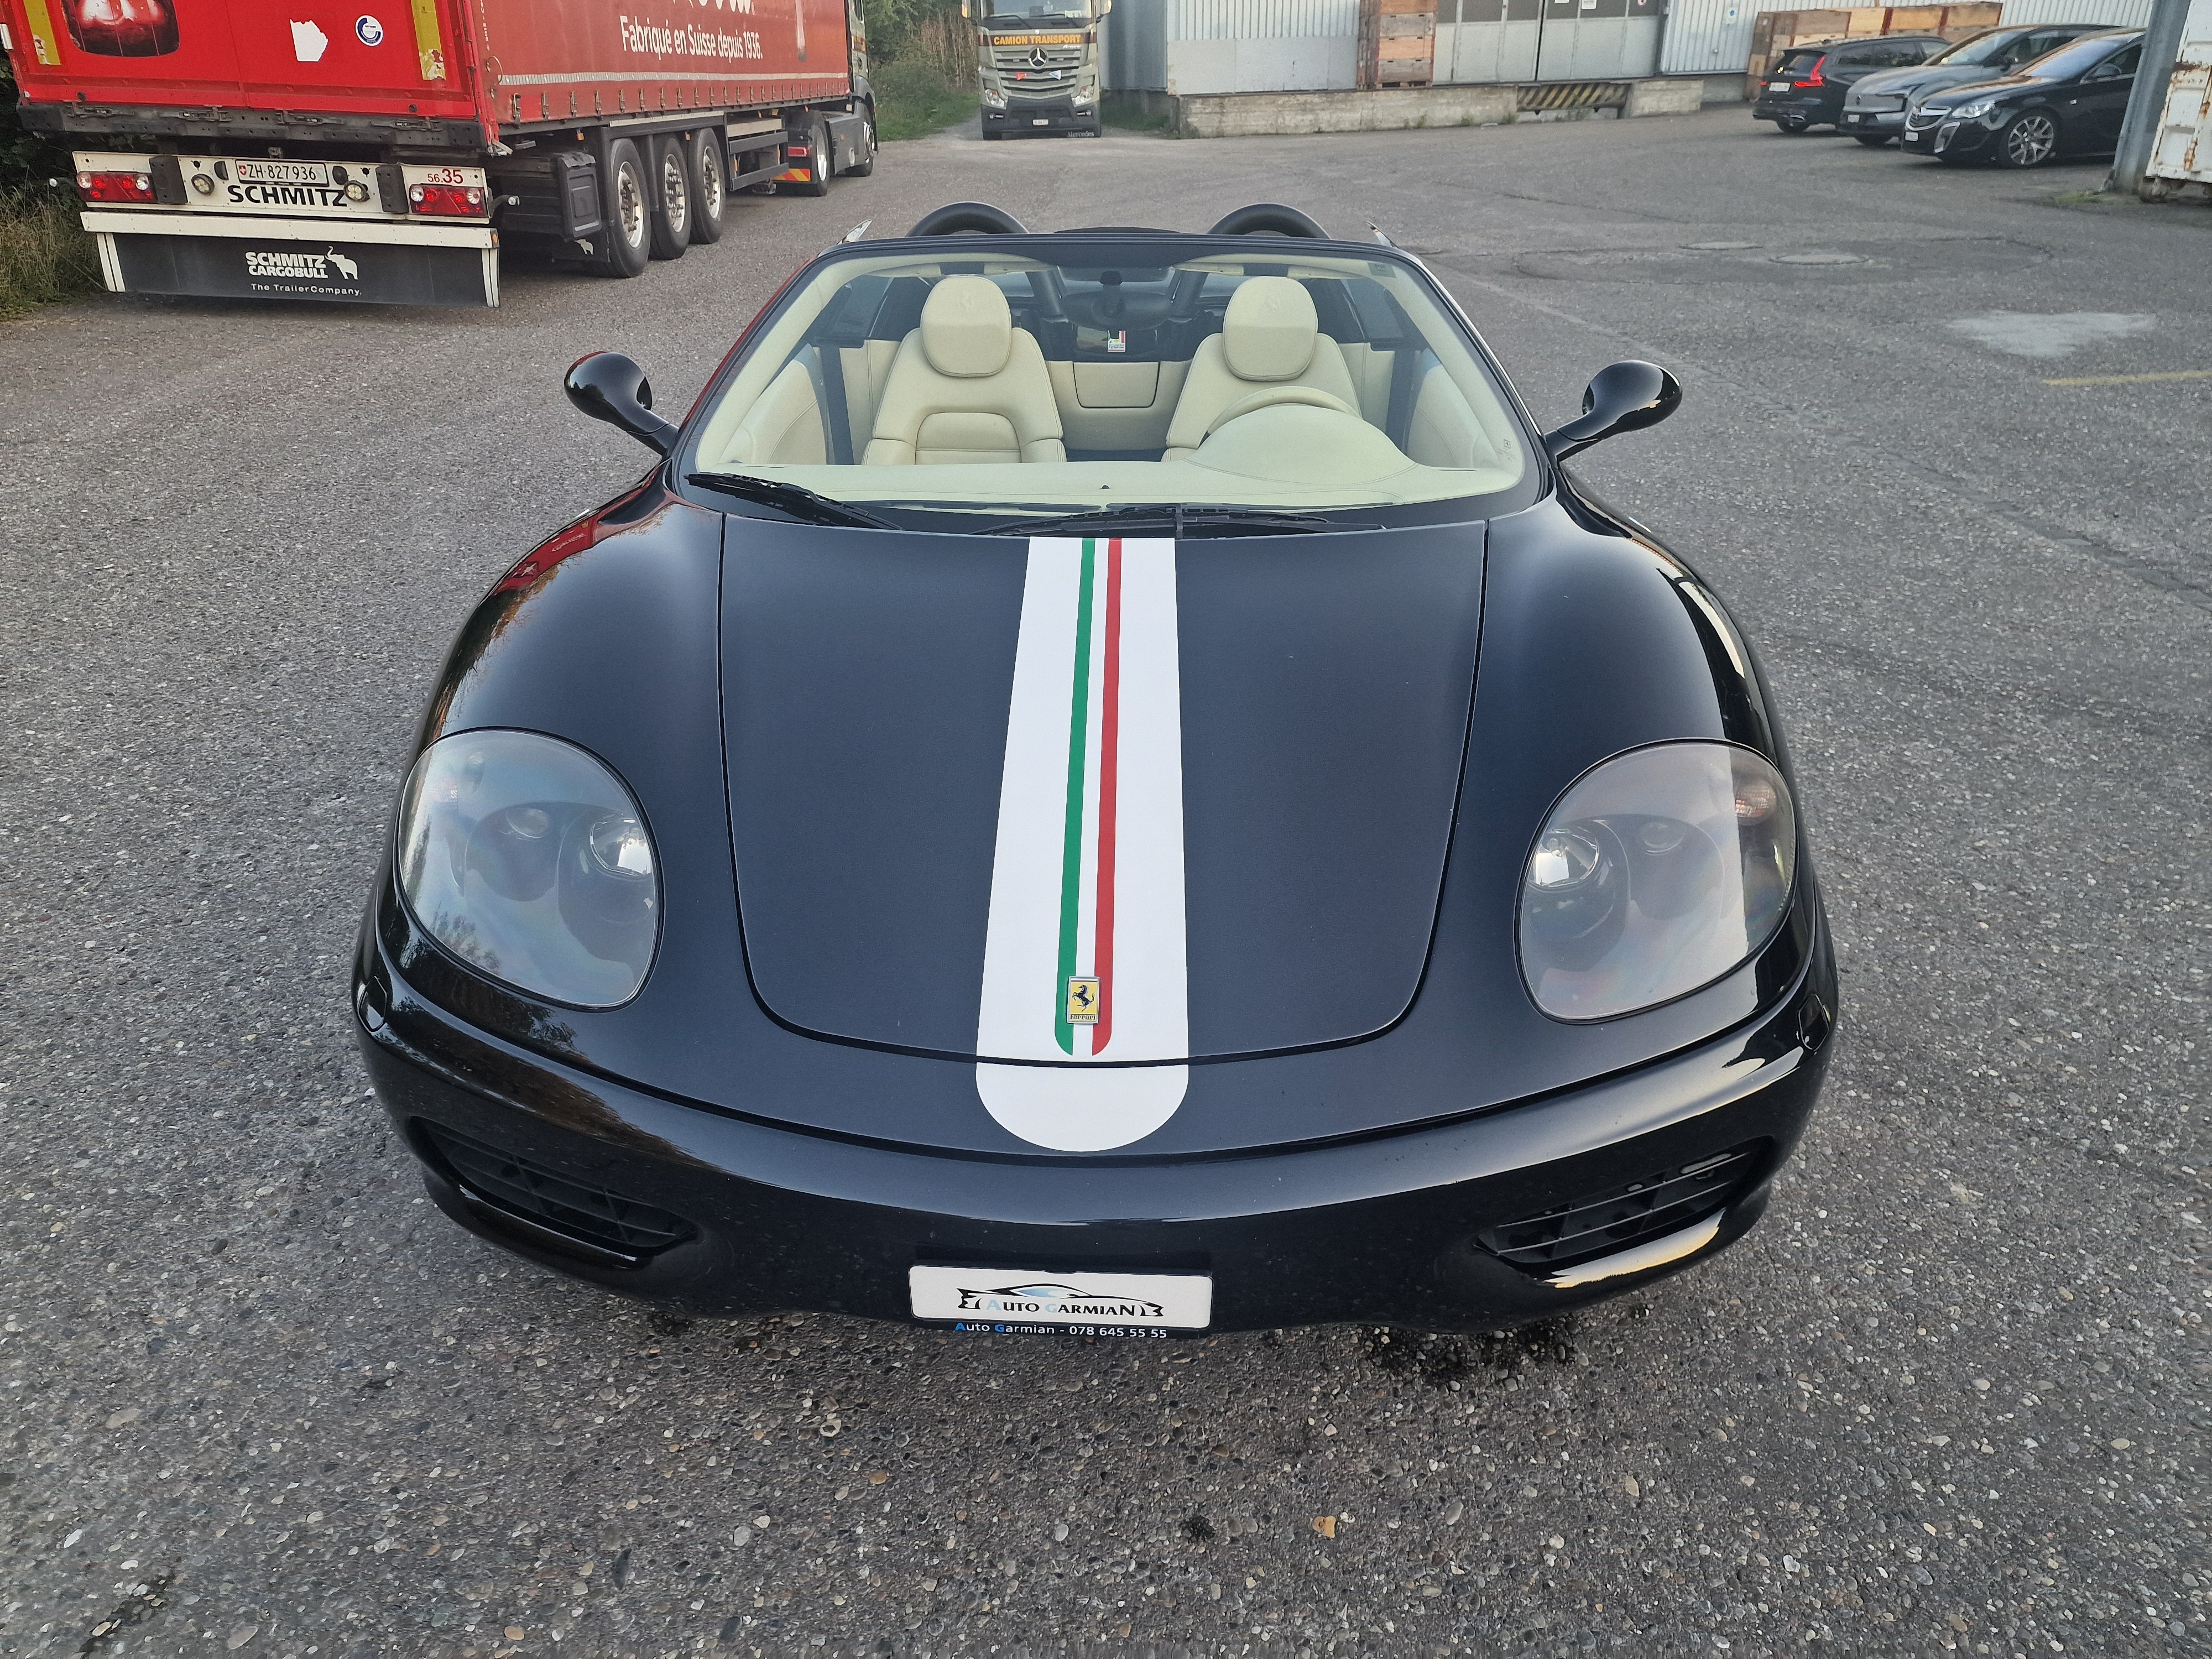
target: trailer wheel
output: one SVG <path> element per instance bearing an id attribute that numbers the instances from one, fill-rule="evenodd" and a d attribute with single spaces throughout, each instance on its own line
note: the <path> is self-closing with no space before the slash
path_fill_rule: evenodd
<path id="1" fill-rule="evenodd" d="M 651 252 L 653 258 L 665 260 L 680 258 L 689 246 L 692 218 L 690 168 L 684 144 L 678 137 L 668 136 L 653 141 L 654 158 L 654 204 L 651 217 Z"/>
<path id="2" fill-rule="evenodd" d="M 873 173 L 878 145 L 874 112 L 870 106 L 864 130 L 865 138 L 861 159 L 845 170 L 845 177 L 867 177 Z"/>
<path id="3" fill-rule="evenodd" d="M 609 145 L 603 183 L 605 221 L 596 267 L 605 276 L 624 278 L 636 276 L 647 268 L 651 251 L 651 216 L 646 173 L 635 143 L 623 138 Z"/>
<path id="4" fill-rule="evenodd" d="M 690 230 L 690 240 L 705 245 L 720 240 L 724 232 L 726 200 L 726 160 L 720 135 L 709 128 L 694 135 L 690 148 L 693 179 L 692 221 Z"/>

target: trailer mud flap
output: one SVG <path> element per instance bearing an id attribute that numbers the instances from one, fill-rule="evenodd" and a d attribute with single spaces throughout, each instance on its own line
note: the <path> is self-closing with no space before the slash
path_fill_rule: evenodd
<path id="1" fill-rule="evenodd" d="M 212 297 L 309 299 L 326 301 L 491 307 L 498 305 L 498 249 L 491 232 L 476 233 L 481 246 L 326 238 L 300 240 L 281 234 L 171 234 L 91 222 L 121 216 L 86 214 L 87 228 L 95 234 L 106 283 L 112 291 Z"/>

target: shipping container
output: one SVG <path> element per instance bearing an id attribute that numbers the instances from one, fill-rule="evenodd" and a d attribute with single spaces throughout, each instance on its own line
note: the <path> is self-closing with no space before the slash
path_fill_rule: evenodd
<path id="1" fill-rule="evenodd" d="M 2183 24 L 2178 56 L 2154 137 L 2147 174 L 2155 183 L 2150 194 L 2179 184 L 2212 185 L 2212 0 L 2194 0 Z"/>
<path id="2" fill-rule="evenodd" d="M 655 17 L 635 17 L 601 0 L 0 0 L 0 28 L 19 83 L 23 124 L 71 145 L 107 284 L 115 290 L 445 304 L 496 304 L 499 246 L 530 245 L 608 275 L 628 276 L 720 234 L 730 192 L 775 184 L 819 195 L 836 173 L 872 168 L 876 142 L 860 12 L 852 0 L 697 0 Z"/>

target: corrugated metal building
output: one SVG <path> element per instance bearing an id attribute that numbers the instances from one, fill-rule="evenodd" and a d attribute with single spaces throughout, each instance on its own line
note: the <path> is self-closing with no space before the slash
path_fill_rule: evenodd
<path id="1" fill-rule="evenodd" d="M 1785 9 L 1784 6 L 1761 6 L 1750 0 L 1672 0 L 1657 72 L 1667 75 L 1741 74 L 1749 56 L 1754 16 L 1760 11 Z M 2094 22 L 2118 27 L 2140 27 L 2148 21 L 2153 0 L 2004 0 L 2003 23 Z"/>
<path id="2" fill-rule="evenodd" d="M 1358 0 L 1116 0 L 1107 26 L 1107 72 L 1111 87 L 1187 94 L 1349 89 L 1355 86 Z M 1487 83 L 1642 78 L 1658 73 L 1666 0 L 1437 0 L 1434 75 L 1437 83 Z"/>
<path id="3" fill-rule="evenodd" d="M 1142 88 L 1185 94 L 1346 89 L 1354 87 L 1358 0 L 1117 0 L 1107 24 L 1109 84 L 1119 89 Z"/>

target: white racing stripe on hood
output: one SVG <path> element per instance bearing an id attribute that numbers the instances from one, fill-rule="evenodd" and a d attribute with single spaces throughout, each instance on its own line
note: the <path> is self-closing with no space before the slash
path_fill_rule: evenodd
<path id="1" fill-rule="evenodd" d="M 1164 540 L 1038 538 L 1030 544 L 1016 659 L 995 850 L 977 1040 L 977 1090 L 1002 1127 L 1032 1144 L 1069 1152 L 1108 1150 L 1141 1139 L 1172 1116 L 1188 1088 L 1188 1054 L 1179 665 L 1174 543 Z"/>

